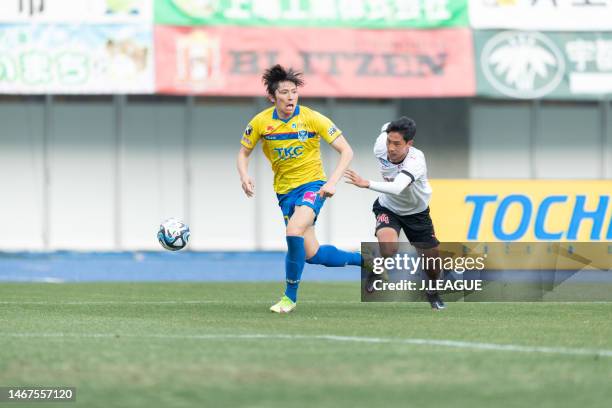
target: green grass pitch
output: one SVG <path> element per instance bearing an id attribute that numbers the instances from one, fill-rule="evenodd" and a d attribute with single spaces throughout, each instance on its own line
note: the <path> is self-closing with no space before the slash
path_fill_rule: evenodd
<path id="1" fill-rule="evenodd" d="M 610 407 L 612 387 L 612 303 L 449 303 L 446 311 L 433 313 L 425 303 L 359 303 L 359 284 L 303 282 L 295 314 L 272 315 L 267 308 L 281 296 L 281 283 L 137 283 L 25 284 L 5 283 L 0 286 L 0 386 L 77 386 L 77 402 L 49 406 L 88 407 L 374 407 L 381 406 L 422 407 Z M 458 343 L 432 344 L 431 340 L 452 340 Z M 512 345 L 507 350 L 481 344 Z M 25 404 L 0 404 L 8 406 L 29 406 Z"/>

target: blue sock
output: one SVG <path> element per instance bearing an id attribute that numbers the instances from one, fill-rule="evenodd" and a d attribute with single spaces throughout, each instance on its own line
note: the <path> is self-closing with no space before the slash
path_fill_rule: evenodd
<path id="1" fill-rule="evenodd" d="M 297 299 L 297 292 L 305 261 L 305 257 L 304 238 L 299 236 L 287 236 L 286 238 L 288 247 L 288 251 L 286 257 L 286 288 L 285 295 L 295 302 Z"/>
<path id="2" fill-rule="evenodd" d="M 330 267 L 340 267 L 350 265 L 361 266 L 361 254 L 358 252 L 349 252 L 340 250 L 334 246 L 328 245 L 321 245 L 315 255 L 307 260 L 305 261 L 310 264 L 318 264 Z"/>

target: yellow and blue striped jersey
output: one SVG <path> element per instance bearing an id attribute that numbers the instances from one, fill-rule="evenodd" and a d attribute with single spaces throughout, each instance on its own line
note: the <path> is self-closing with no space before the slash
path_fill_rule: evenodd
<path id="1" fill-rule="evenodd" d="M 274 106 L 259 113 L 250 121 L 242 137 L 241 144 L 249 149 L 253 149 L 258 141 L 262 141 L 262 149 L 271 164 L 274 175 L 274 190 L 279 194 L 284 194 L 303 184 L 318 180 L 327 180 L 322 164 L 320 148 L 320 139 L 323 138 L 327 143 L 331 143 L 343 133 L 325 116 L 307 107 L 298 105 L 295 109 L 293 116 L 285 120 L 279 118 Z"/>

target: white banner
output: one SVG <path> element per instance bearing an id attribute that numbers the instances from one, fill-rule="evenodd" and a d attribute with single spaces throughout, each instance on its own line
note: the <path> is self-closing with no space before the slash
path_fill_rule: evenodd
<path id="1" fill-rule="evenodd" d="M 612 31 L 612 0 L 469 0 L 469 14 L 471 27 L 478 29 L 510 29 L 550 31 Z"/>
<path id="2" fill-rule="evenodd" d="M 53 93 L 79 94 L 94 93 L 112 94 L 117 93 L 153 93 L 155 88 L 152 25 L 81 25 L 17 24 L 15 25 L 0 25 L 0 93 L 30 93 L 34 94 Z"/>
<path id="3" fill-rule="evenodd" d="M 30 22 L 68 22 L 91 23 L 152 23 L 153 0 L 0 0 L 0 23 Z"/>
<path id="4" fill-rule="evenodd" d="M 477 65 L 477 94 L 490 97 L 509 97 L 525 99 L 541 98 L 562 99 L 581 99 L 594 100 L 612 92 L 612 32 L 553 32 L 476 30 L 474 36 Z"/>

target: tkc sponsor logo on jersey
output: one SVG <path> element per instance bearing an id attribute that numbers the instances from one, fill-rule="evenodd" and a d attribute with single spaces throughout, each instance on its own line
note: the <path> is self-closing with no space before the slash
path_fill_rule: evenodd
<path id="1" fill-rule="evenodd" d="M 284 160 L 297 158 L 303 155 L 304 146 L 298 145 L 299 146 L 283 147 L 276 148 L 272 149 L 277 153 L 277 159 Z"/>

